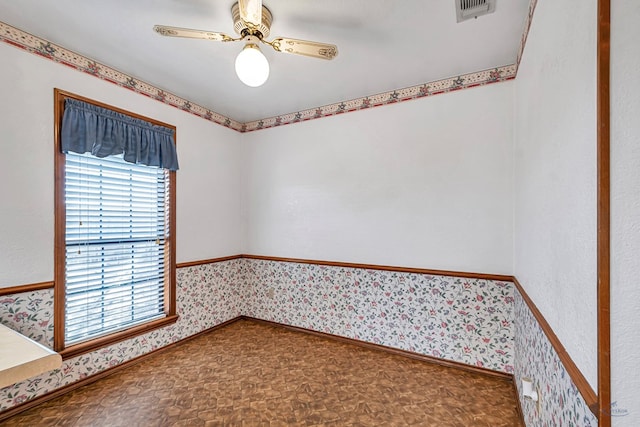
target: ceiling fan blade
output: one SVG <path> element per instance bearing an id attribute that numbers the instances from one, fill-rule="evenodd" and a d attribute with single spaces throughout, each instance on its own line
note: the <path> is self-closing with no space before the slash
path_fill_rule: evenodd
<path id="1" fill-rule="evenodd" d="M 330 60 L 337 56 L 338 50 L 336 45 L 288 38 L 275 38 L 272 42 L 268 42 L 276 51 L 281 52 L 306 56 Z"/>
<path id="2" fill-rule="evenodd" d="M 258 27 L 262 21 L 262 0 L 238 0 L 240 15 L 241 19 L 246 23 L 253 25 L 254 27 Z"/>
<path id="3" fill-rule="evenodd" d="M 206 39 L 216 41 L 221 41 L 225 42 L 238 40 L 222 33 L 200 30 L 191 29 L 159 25 L 155 25 L 153 28 L 156 32 L 164 36 L 179 37 L 201 39 Z"/>

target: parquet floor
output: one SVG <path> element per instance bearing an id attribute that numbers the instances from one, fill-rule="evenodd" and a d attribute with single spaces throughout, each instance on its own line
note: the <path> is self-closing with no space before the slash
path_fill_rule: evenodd
<path id="1" fill-rule="evenodd" d="M 171 425 L 216 426 L 403 426 L 520 426 L 512 384 L 508 381 L 423 362 L 246 320 L 242 320 L 149 358 L 135 365 L 6 420 L 5 426 L 167 426 Z"/>

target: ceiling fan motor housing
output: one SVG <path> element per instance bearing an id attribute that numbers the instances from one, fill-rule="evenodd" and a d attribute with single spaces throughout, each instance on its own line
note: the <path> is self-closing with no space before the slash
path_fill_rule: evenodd
<path id="1" fill-rule="evenodd" d="M 234 23 L 234 29 L 236 33 L 244 37 L 251 35 L 258 37 L 261 40 L 269 36 L 271 24 L 273 18 L 271 12 L 263 4 L 262 9 L 262 21 L 257 27 L 253 28 L 241 19 L 239 5 L 236 1 L 231 10 Z"/>

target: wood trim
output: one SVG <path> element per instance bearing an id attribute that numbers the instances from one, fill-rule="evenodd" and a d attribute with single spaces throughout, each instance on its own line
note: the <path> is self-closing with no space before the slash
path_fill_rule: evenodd
<path id="1" fill-rule="evenodd" d="M 387 271 L 422 274 L 447 276 L 512 282 L 513 277 L 509 275 L 505 275 L 465 272 L 441 270 L 417 268 L 379 265 L 330 261 L 277 257 L 246 254 L 238 254 L 229 256 L 188 262 L 178 263 L 176 268 L 184 268 L 237 259 L 248 259 L 298 263 L 338 267 Z"/>
<path id="2" fill-rule="evenodd" d="M 580 393 L 592 412 L 597 416 L 597 405 L 598 400 L 594 391 L 582 373 L 573 361 L 568 353 L 542 314 L 520 284 L 516 277 L 513 277 L 513 283 L 537 321 L 552 345 L 572 380 Z"/>
<path id="3" fill-rule="evenodd" d="M 247 259 L 263 260 L 283 262 L 287 262 L 328 266 L 351 268 L 377 270 L 434 275 L 460 277 L 476 279 L 503 281 L 511 282 L 513 277 L 509 275 L 490 274 L 429 269 L 391 266 L 343 262 L 312 260 L 307 259 L 287 258 L 256 255 L 242 254 L 241 257 Z"/>
<path id="4" fill-rule="evenodd" d="M 150 331 L 156 329 L 167 326 L 174 323 L 178 320 L 179 316 L 174 314 L 130 328 L 84 342 L 70 346 L 58 351 L 64 360 L 99 349 L 106 346 L 119 342 Z"/>
<path id="5" fill-rule="evenodd" d="M 292 331 L 311 335 L 330 340 L 357 346 L 365 348 L 405 357 L 446 367 L 462 370 L 476 374 L 479 374 L 502 379 L 508 381 L 513 381 L 513 376 L 514 375 L 453 361 L 438 358 L 418 353 L 386 346 L 332 334 L 317 331 L 300 327 L 285 324 L 242 315 L 241 319 L 282 328 Z"/>
<path id="6" fill-rule="evenodd" d="M 0 288 L 0 296 L 34 291 L 43 290 L 54 288 L 54 281 L 49 281 L 47 282 L 42 282 L 22 285 L 14 286 L 10 287 Z"/>
<path id="7" fill-rule="evenodd" d="M 170 234 L 168 239 L 169 243 L 169 255 L 168 277 L 168 295 L 165 294 L 165 312 L 169 317 L 176 316 L 177 310 L 176 258 L 177 247 L 176 232 L 177 227 L 176 224 L 177 213 L 176 215 L 177 200 L 176 189 L 177 191 L 176 178 L 176 171 L 169 171 L 169 232 Z M 174 144 L 177 144 L 177 134 L 174 132 Z"/>
<path id="8" fill-rule="evenodd" d="M 611 427 L 611 368 L 610 345 L 610 194 L 610 24 L 610 0 L 598 0 L 597 64 L 597 219 L 597 267 L 598 353 L 598 410 L 600 427 Z"/>
<path id="9" fill-rule="evenodd" d="M 64 178 L 65 158 L 62 152 L 60 137 L 66 92 L 54 88 L 54 95 L 54 351 L 64 348 L 65 297 L 65 233 L 66 213 L 64 199 Z"/>
<path id="10" fill-rule="evenodd" d="M 68 385 L 62 387 L 2 412 L 0 412 L 0 423 L 10 418 L 29 409 L 86 385 L 90 384 L 110 375 L 132 366 L 149 358 L 189 341 L 227 326 L 237 321 L 241 320 L 241 317 L 234 318 L 190 336 L 162 347 L 156 349 L 118 365 L 105 370 Z"/>
<path id="11" fill-rule="evenodd" d="M 235 255 L 217 258 L 208 259 L 188 262 L 179 263 L 175 266 L 178 268 L 183 268 L 196 266 L 225 261 L 239 259 L 243 258 L 243 255 L 239 254 Z"/>

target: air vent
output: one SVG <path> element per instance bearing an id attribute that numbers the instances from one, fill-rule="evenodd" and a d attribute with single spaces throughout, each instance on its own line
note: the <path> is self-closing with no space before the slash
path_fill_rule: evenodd
<path id="1" fill-rule="evenodd" d="M 455 0 L 456 5 L 457 23 L 484 15 L 495 12 L 495 4 L 496 0 Z"/>

